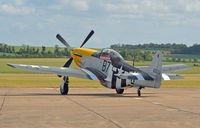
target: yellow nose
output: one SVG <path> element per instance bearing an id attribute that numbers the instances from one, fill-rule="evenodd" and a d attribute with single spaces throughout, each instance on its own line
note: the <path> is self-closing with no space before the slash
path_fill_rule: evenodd
<path id="1" fill-rule="evenodd" d="M 75 63 L 79 66 L 81 60 L 83 56 L 91 56 L 94 52 L 98 52 L 95 50 L 94 50 L 86 48 L 76 48 L 71 51 L 71 55 L 73 58 Z"/>

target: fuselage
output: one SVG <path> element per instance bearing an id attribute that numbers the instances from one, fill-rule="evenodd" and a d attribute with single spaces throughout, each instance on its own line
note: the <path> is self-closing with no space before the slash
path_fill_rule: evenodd
<path id="1" fill-rule="evenodd" d="M 98 51 L 86 48 L 76 48 L 71 51 L 71 56 L 72 56 L 74 61 L 77 65 L 78 67 L 83 56 L 92 56 L 93 52 L 94 53 Z"/>
<path id="2" fill-rule="evenodd" d="M 76 48 L 71 51 L 71 55 L 77 65 L 78 66 L 83 69 L 89 69 L 99 80 L 102 85 L 106 87 L 115 89 L 116 88 L 122 88 L 132 86 L 134 81 L 131 80 L 121 79 L 118 77 L 117 78 L 117 74 L 135 73 L 136 77 L 138 74 L 138 78 L 141 74 L 146 80 L 150 80 L 152 79 L 148 76 L 144 74 L 137 73 L 137 68 L 134 67 L 126 62 L 121 55 L 117 52 L 111 49 L 105 49 L 101 51 L 91 50 L 93 49 L 81 48 Z"/>

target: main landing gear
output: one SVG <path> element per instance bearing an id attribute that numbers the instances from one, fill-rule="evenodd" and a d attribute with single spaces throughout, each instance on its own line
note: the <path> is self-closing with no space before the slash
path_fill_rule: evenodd
<path id="1" fill-rule="evenodd" d="M 138 96 L 140 97 L 141 95 L 141 91 L 142 87 L 139 87 L 137 91 Z"/>
<path id="2" fill-rule="evenodd" d="M 69 77 L 64 76 L 62 82 L 60 86 L 60 93 L 63 95 L 67 95 L 69 90 L 68 85 L 69 81 Z"/>
<path id="3" fill-rule="evenodd" d="M 125 89 L 116 89 L 117 94 L 123 94 L 124 90 Z"/>

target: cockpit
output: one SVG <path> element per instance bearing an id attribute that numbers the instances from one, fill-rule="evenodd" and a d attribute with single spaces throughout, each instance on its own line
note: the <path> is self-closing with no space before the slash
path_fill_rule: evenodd
<path id="1" fill-rule="evenodd" d="M 124 60 L 122 56 L 117 52 L 115 50 L 109 49 L 105 49 L 99 52 L 94 53 L 93 56 L 100 58 L 102 57 L 103 59 L 103 57 L 109 59 L 113 62 L 118 62 Z"/>
<path id="2" fill-rule="evenodd" d="M 113 60 L 120 61 L 118 60 L 123 60 L 123 58 L 119 53 L 114 50 L 110 49 L 104 49 L 103 51 L 102 49 L 101 56 L 107 56 L 111 58 Z"/>

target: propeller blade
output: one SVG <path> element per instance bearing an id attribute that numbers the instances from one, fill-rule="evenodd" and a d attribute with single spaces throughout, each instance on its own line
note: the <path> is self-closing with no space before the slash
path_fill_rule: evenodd
<path id="1" fill-rule="evenodd" d="M 72 56 L 65 64 L 63 67 L 69 67 L 71 64 L 73 60 Z"/>
<path id="2" fill-rule="evenodd" d="M 85 44 L 90 38 L 94 33 L 93 29 L 88 35 L 86 38 L 83 42 L 81 46 L 80 47 L 80 48 L 84 46 L 82 45 L 86 45 Z"/>
<path id="3" fill-rule="evenodd" d="M 68 48 L 71 50 L 72 50 L 71 46 L 68 44 L 60 34 L 57 34 L 56 37 L 58 40 Z"/>
<path id="4" fill-rule="evenodd" d="M 65 64 L 63 67 L 69 67 L 71 64 L 73 60 L 72 56 Z M 62 75 L 57 75 L 58 77 L 62 77 Z M 64 77 L 63 78 L 64 80 Z"/>

